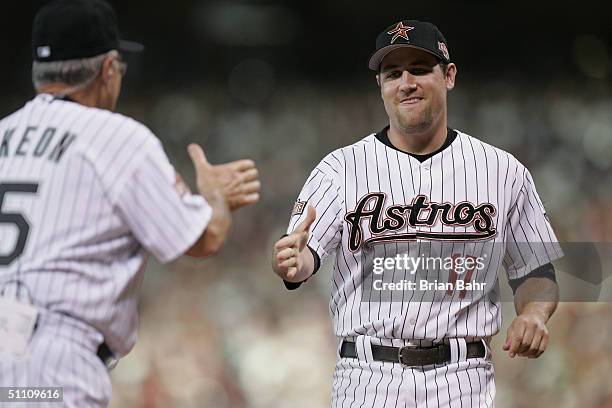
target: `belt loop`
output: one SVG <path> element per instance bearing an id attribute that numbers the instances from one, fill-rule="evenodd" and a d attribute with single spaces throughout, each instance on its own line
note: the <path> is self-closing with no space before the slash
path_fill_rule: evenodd
<path id="1" fill-rule="evenodd" d="M 355 343 L 356 347 L 357 358 L 361 361 L 368 363 L 374 362 L 371 345 L 371 337 L 369 336 L 360 335 L 356 339 Z"/>
<path id="2" fill-rule="evenodd" d="M 480 339 L 483 344 L 485 352 L 485 354 L 483 358 L 485 360 L 489 359 L 491 356 L 491 352 L 489 347 L 486 341 L 485 342 L 485 338 L 482 338 Z"/>
<path id="3" fill-rule="evenodd" d="M 464 338 L 450 338 L 449 341 L 450 350 L 451 354 L 450 359 L 450 363 L 456 363 L 461 361 L 465 361 L 467 358 L 467 344 Z"/>

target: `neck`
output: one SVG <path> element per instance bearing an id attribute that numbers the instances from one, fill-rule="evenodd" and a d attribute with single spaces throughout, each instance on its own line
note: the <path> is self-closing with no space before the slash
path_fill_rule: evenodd
<path id="1" fill-rule="evenodd" d="M 425 130 L 421 132 L 412 132 L 408 133 L 400 129 L 391 122 L 388 133 L 388 137 L 390 141 L 394 146 L 403 151 L 419 155 L 423 155 L 435 152 L 444 144 L 447 134 L 447 125 L 446 120 L 440 120 L 437 125 Z"/>
<path id="2" fill-rule="evenodd" d="M 68 96 L 73 101 L 85 106 L 90 107 L 99 107 L 97 99 L 94 93 L 89 86 L 83 89 L 71 91 L 70 87 L 64 84 L 50 84 L 41 87 L 36 91 L 39 93 L 46 93 L 54 95 L 64 95 Z"/>

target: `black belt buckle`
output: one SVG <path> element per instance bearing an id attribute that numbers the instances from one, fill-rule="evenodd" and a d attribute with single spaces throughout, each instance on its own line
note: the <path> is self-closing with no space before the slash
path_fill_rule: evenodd
<path id="1" fill-rule="evenodd" d="M 416 349 L 420 346 L 412 344 L 410 344 L 405 346 L 398 348 L 398 362 L 402 367 L 407 368 L 419 367 L 420 366 L 413 365 L 409 365 L 405 363 L 404 363 L 403 359 L 404 355 L 403 354 L 404 350 L 409 349 Z"/>

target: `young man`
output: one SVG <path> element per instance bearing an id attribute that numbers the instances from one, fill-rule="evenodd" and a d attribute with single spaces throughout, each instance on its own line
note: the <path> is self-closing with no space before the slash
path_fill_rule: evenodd
<path id="1" fill-rule="evenodd" d="M 497 273 L 503 263 L 515 293 L 516 317 L 509 328 L 504 348 L 512 356 L 539 357 L 548 344 L 547 321 L 557 306 L 557 288 L 551 261 L 562 256 L 529 172 L 512 155 L 447 126 L 447 93 L 454 88 L 457 68 L 451 61 L 446 40 L 434 24 L 406 19 L 389 26 L 378 37 L 368 65 L 375 73 L 390 126 L 326 156 L 310 175 L 296 203 L 286 235 L 274 244 L 272 266 L 289 289 L 295 289 L 317 271 L 322 259 L 335 252 L 331 311 L 339 354 L 334 376 L 332 406 L 402 407 L 407 406 L 493 406 L 495 393 L 489 343 L 502 324 Z"/>
<path id="2" fill-rule="evenodd" d="M 259 184 L 256 167 L 249 159 L 217 166 L 209 165 L 201 148 L 194 143 L 187 149 L 196 169 L 198 195 L 191 194 L 168 160 L 159 140 L 148 128 L 132 119 L 114 112 L 126 68 L 119 51 L 137 51 L 143 47 L 119 40 L 115 13 L 109 4 L 101 0 L 62 0 L 50 2 L 37 13 L 33 27 L 33 82 L 39 95 L 0 123 L 0 387 L 12 387 L 0 393 L 1 402 L 47 401 L 58 407 L 107 407 L 112 394 L 107 368 L 131 350 L 137 338 L 138 312 L 138 292 L 148 251 L 165 264 L 184 254 L 198 258 L 215 254 L 226 240 L 232 216 L 231 211 L 259 200 Z M 13 387 L 62 387 L 30 391 Z"/>

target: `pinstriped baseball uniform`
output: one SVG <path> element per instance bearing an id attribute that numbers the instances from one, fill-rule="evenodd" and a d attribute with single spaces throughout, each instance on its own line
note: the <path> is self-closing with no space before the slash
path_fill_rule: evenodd
<path id="1" fill-rule="evenodd" d="M 501 325 L 501 315 L 497 274 L 503 263 L 509 280 L 523 277 L 534 269 L 560 257 L 561 253 L 530 174 L 513 156 L 466 134 L 449 129 L 446 143 L 439 151 L 422 161 L 393 147 L 384 130 L 352 145 L 333 151 L 316 166 L 302 190 L 288 228 L 289 233 L 304 219 L 306 204 L 314 205 L 318 216 L 311 227 L 308 245 L 322 259 L 335 253 L 330 309 L 335 334 L 339 340 L 348 339 L 356 342 L 359 360 L 340 358 L 335 370 L 332 403 L 336 407 L 362 406 L 391 407 L 416 406 L 492 406 L 494 397 L 493 368 L 488 357 L 468 359 L 426 369 L 406 369 L 398 364 L 372 361 L 369 344 L 399 347 L 408 344 L 429 345 L 449 339 L 487 339 L 498 332 Z M 463 299 L 457 292 L 449 293 L 446 301 L 424 301 L 423 294 L 407 290 L 391 294 L 391 298 L 384 301 L 373 300 L 364 283 L 364 251 L 388 257 L 396 253 L 431 254 L 442 257 L 458 253 L 475 254 L 487 258 L 486 268 L 477 272 L 491 287 L 475 297 Z"/>
<path id="2" fill-rule="evenodd" d="M 136 341 L 138 324 L 137 301 L 147 253 L 152 253 L 161 263 L 169 262 L 185 252 L 202 234 L 212 214 L 211 208 L 200 195 L 180 194 L 175 185 L 176 175 L 159 141 L 145 126 L 125 116 L 40 94 L 18 111 L 0 121 L 0 190 L 2 194 L 0 226 L 0 287 L 4 296 L 27 299 L 39 308 L 41 314 L 30 347 L 30 358 L 24 361 L 0 361 L 0 386 L 65 386 L 64 399 L 68 406 L 106 406 L 110 398 L 110 385 L 105 367 L 96 355 L 96 349 L 104 341 L 118 358 L 128 353 Z"/>

